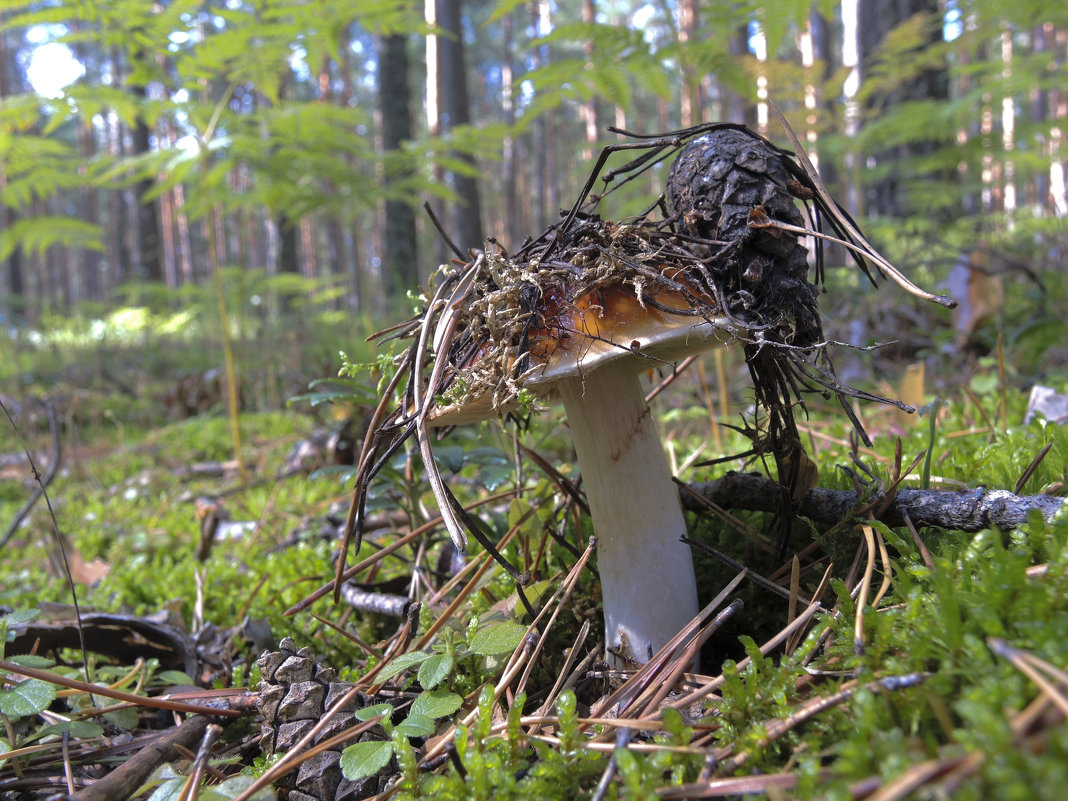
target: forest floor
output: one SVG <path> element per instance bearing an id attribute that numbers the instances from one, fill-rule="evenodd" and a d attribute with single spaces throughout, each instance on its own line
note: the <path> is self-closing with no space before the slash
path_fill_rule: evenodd
<path id="1" fill-rule="evenodd" d="M 1011 529 L 878 521 L 897 489 L 1000 489 L 1022 496 L 1064 497 L 1068 468 L 1068 430 L 1041 418 L 1023 422 L 1031 387 L 1006 375 L 1005 360 L 986 359 L 919 417 L 875 406 L 863 413 L 874 446 L 859 445 L 840 412 L 816 397 L 800 427 L 824 490 L 861 490 L 858 502 L 833 522 L 798 519 L 787 531 L 774 513 L 716 508 L 690 516 L 704 610 L 690 632 L 703 672 L 678 654 L 630 671 L 610 672 L 602 660 L 595 558 L 586 548 L 588 530 L 563 490 L 574 473 L 566 432 L 546 418 L 521 435 L 528 457 L 499 425 L 458 432 L 438 447 L 438 457 L 505 557 L 535 574 L 524 593 L 538 615 L 527 615 L 513 579 L 474 544 L 462 558 L 442 535 L 426 482 L 399 453 L 370 495 L 371 532 L 346 563 L 364 567 L 347 582 L 339 603 L 312 594 L 330 585 L 351 499 L 353 462 L 374 393 L 340 381 L 316 386 L 313 395 L 282 408 L 261 398 L 290 396 L 315 375 L 246 386 L 237 447 L 219 370 L 107 370 L 134 357 L 128 352 L 50 362 L 49 370 L 9 369 L 0 397 L 8 413 L 0 443 L 1 629 L 0 798 L 149 798 L 688 798 L 761 793 L 774 797 L 894 799 L 920 792 L 966 798 L 1049 798 L 1068 781 L 1068 638 L 1068 513 L 1032 514 Z M 719 478 L 731 469 L 762 470 L 759 461 L 693 466 L 751 444 L 715 415 L 715 381 L 695 368 L 657 401 L 661 426 L 679 476 L 694 482 Z M 727 362 L 720 375 L 743 375 L 741 363 Z"/>

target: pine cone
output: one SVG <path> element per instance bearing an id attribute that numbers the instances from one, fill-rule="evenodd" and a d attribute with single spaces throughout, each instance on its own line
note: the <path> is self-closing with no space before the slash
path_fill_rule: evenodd
<path id="1" fill-rule="evenodd" d="M 288 751 L 322 720 L 327 709 L 352 688 L 353 684 L 339 680 L 335 671 L 316 662 L 309 648 L 296 649 L 294 641 L 287 637 L 281 641 L 278 652 L 265 652 L 258 660 L 261 675 L 259 708 L 261 713 L 261 747 L 267 755 Z M 353 782 L 343 777 L 339 763 L 344 745 L 334 750 L 325 751 L 306 761 L 294 772 L 289 773 L 277 782 L 283 796 L 292 801 L 353 801 L 377 794 L 386 778 L 396 771 L 388 765 L 380 775 Z M 356 724 L 353 712 L 368 703 L 367 696 L 361 695 L 345 706 L 314 739 L 313 744 L 317 744 Z M 381 735 L 369 733 L 360 739 L 380 739 Z"/>
<path id="2" fill-rule="evenodd" d="M 758 209 L 775 221 L 804 228 L 805 220 L 796 204 L 797 190 L 788 154 L 748 131 L 725 126 L 693 139 L 679 154 L 671 167 L 667 185 L 669 201 L 685 232 L 702 239 L 725 243 L 708 263 L 731 311 L 740 318 L 770 328 L 770 338 L 805 347 L 823 339 L 816 301 L 817 288 L 807 280 L 808 254 L 797 235 L 773 228 L 764 230 L 750 228 L 750 214 Z"/>

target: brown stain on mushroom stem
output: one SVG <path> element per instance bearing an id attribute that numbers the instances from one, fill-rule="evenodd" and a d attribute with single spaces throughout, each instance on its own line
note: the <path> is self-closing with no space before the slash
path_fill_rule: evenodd
<path id="1" fill-rule="evenodd" d="M 647 404 L 640 415 L 635 419 L 626 436 L 626 440 L 619 445 L 609 456 L 610 461 L 614 464 L 620 461 L 629 451 L 636 436 L 651 415 L 651 410 Z"/>

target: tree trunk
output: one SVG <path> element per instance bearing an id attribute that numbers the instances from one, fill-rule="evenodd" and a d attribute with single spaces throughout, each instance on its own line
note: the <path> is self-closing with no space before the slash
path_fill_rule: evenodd
<path id="1" fill-rule="evenodd" d="M 109 296 L 112 288 L 122 283 L 132 275 L 132 237 L 134 227 L 131 222 L 133 205 L 132 191 L 124 186 L 107 189 L 107 201 L 109 266 L 104 283 L 105 298 Z M 106 124 L 106 150 L 110 158 L 120 159 L 126 156 L 126 127 L 118 115 L 111 115 Z M 123 72 L 123 62 L 117 48 L 110 48 L 109 53 L 111 69 L 120 84 L 125 78 Z"/>
<path id="2" fill-rule="evenodd" d="M 892 29 L 916 14 L 931 15 L 930 38 L 932 44 L 938 41 L 942 31 L 935 21 L 940 19 L 938 0 L 865 0 L 859 3 L 859 50 L 861 82 L 878 56 L 879 49 Z M 868 186 L 866 193 L 867 214 L 901 218 L 907 216 L 909 209 L 903 180 L 907 175 L 902 163 L 912 157 L 931 152 L 935 146 L 930 142 L 919 142 L 895 147 L 870 157 L 877 165 L 888 164 L 894 165 L 884 178 Z M 889 107 L 908 101 L 930 99 L 948 99 L 948 76 L 945 69 L 923 71 L 911 80 L 903 82 L 886 97 L 877 98 L 876 102 Z"/>
<path id="3" fill-rule="evenodd" d="M 584 127 L 585 143 L 582 156 L 584 162 L 590 162 L 596 154 L 597 150 L 596 146 L 600 133 L 597 96 L 593 95 L 579 106 L 579 115 Z M 582 0 L 582 23 L 592 26 L 596 20 L 596 9 L 595 0 Z M 594 45 L 592 40 L 585 43 L 584 50 L 587 65 L 592 68 L 594 53 Z"/>
<path id="4" fill-rule="evenodd" d="M 300 274 L 301 270 L 299 251 L 299 220 L 294 220 L 284 210 L 275 214 L 275 224 L 277 228 L 279 243 L 277 269 L 279 273 L 289 273 Z"/>
<path id="5" fill-rule="evenodd" d="M 465 63 L 461 0 L 436 0 L 437 53 L 438 57 L 437 73 L 439 110 L 439 129 L 442 136 L 447 136 L 455 127 L 468 124 L 470 120 Z M 451 173 L 451 187 L 460 200 L 453 206 L 447 231 L 461 249 L 483 247 L 483 233 L 477 181 L 473 176 Z M 475 168 L 475 160 L 470 154 L 457 154 L 461 158 Z"/>
<path id="6" fill-rule="evenodd" d="M 696 0 L 677 0 L 677 37 L 679 46 L 682 83 L 680 99 L 680 122 L 683 129 L 701 122 L 702 110 L 700 91 L 700 79 L 696 66 L 689 57 L 684 57 L 688 52 L 687 45 L 697 41 L 698 21 L 697 4 Z"/>
<path id="7" fill-rule="evenodd" d="M 300 251 L 299 241 L 300 235 L 299 226 L 301 220 L 293 218 L 285 208 L 274 211 L 274 222 L 277 230 L 278 242 L 277 273 L 301 274 Z M 284 75 L 278 87 L 278 101 L 281 105 L 287 100 L 288 88 L 286 77 Z M 281 308 L 286 309 L 291 305 L 288 298 L 281 304 Z"/>
<path id="8" fill-rule="evenodd" d="M 7 280 L 6 293 L 0 280 L 0 296 L 6 295 L 10 298 L 5 312 L 13 317 L 23 312 L 25 287 L 21 249 L 15 249 L 5 261 L 0 276 L 6 275 Z M 3 24 L 5 12 L 0 9 L 0 101 L 5 100 L 18 92 L 20 88 L 15 83 L 18 72 L 15 61 L 15 48 L 8 46 L 8 34 Z M 18 221 L 18 213 L 6 204 L 0 202 L 0 230 L 6 230 Z M 4 171 L 0 163 L 0 195 L 4 192 L 7 181 Z"/>
<path id="9" fill-rule="evenodd" d="M 413 175 L 411 165 L 406 162 L 400 164 L 388 157 L 391 153 L 399 155 L 404 142 L 412 138 L 411 96 L 409 74 L 408 37 L 403 34 L 393 34 L 379 38 L 379 99 L 382 122 L 382 146 L 386 159 L 384 179 L 387 186 L 394 182 L 407 182 Z M 383 254 L 383 276 L 387 294 L 391 296 L 403 296 L 404 290 L 416 287 L 419 281 L 415 212 L 408 200 L 394 198 L 385 201 L 385 246 Z"/>
<path id="10" fill-rule="evenodd" d="M 534 206 L 532 219 L 536 229 L 546 229 L 554 220 L 557 205 L 553 196 L 555 184 L 551 167 L 552 159 L 551 130 L 552 108 L 536 116 L 533 125 L 533 142 L 531 148 L 534 157 L 530 166 L 531 176 L 530 190 Z M 551 31 L 551 19 L 548 0 L 534 0 L 530 7 L 530 27 L 536 38 L 548 36 Z M 547 44 L 536 41 L 530 55 L 531 70 L 536 71 L 549 64 L 549 49 Z"/>
<path id="11" fill-rule="evenodd" d="M 135 187 L 137 226 L 137 255 L 141 270 L 141 279 L 161 283 L 164 279 L 164 270 L 160 222 L 159 202 L 152 200 L 146 200 L 146 195 L 154 188 L 154 181 L 149 177 L 138 182 Z M 139 115 L 132 133 L 132 154 L 135 158 L 149 155 L 151 151 L 151 130 L 144 117 Z M 138 104 L 145 104 L 148 98 L 146 85 L 132 85 L 127 88 L 138 100 Z M 140 60 L 148 57 L 143 53 L 136 56 Z"/>
<path id="12" fill-rule="evenodd" d="M 519 199 L 520 162 L 519 153 L 522 146 L 520 137 L 515 133 L 516 107 L 513 88 L 516 72 L 514 38 L 514 19 L 511 11 L 501 19 L 504 56 L 502 64 L 502 107 L 509 132 L 504 141 L 502 157 L 504 176 L 505 212 L 501 235 L 506 246 L 510 249 L 518 248 L 530 227 L 524 224 L 525 217 Z"/>
<path id="13" fill-rule="evenodd" d="M 360 263 L 360 242 L 356 226 L 349 224 L 346 230 L 342 230 L 343 240 L 340 250 L 348 255 L 344 263 L 344 275 L 348 282 L 349 293 L 345 303 L 347 308 L 354 311 L 365 308 L 364 285 L 361 274 Z M 339 100 L 342 107 L 347 108 L 355 103 L 355 93 L 353 81 L 352 51 L 348 46 L 341 49 L 340 62 L 340 80 L 341 86 Z M 352 24 L 350 24 L 347 29 L 351 40 Z M 339 228 L 343 227 L 339 220 Z"/>
<path id="14" fill-rule="evenodd" d="M 750 100 L 751 92 L 744 96 L 731 86 L 725 85 L 721 83 L 720 91 L 723 107 L 723 121 L 747 125 L 752 128 L 756 127 L 757 114 L 755 104 Z M 750 55 L 749 34 L 747 25 L 743 25 L 735 30 L 734 35 L 730 38 L 729 51 L 732 56 L 742 58 Z"/>

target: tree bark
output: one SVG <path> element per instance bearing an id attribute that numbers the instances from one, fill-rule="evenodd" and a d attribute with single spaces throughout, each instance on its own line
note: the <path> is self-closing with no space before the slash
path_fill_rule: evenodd
<path id="1" fill-rule="evenodd" d="M 301 273 L 299 253 L 299 221 L 291 218 L 284 209 L 275 215 L 275 223 L 278 231 L 279 245 L 277 268 L 279 273 L 292 273 L 297 274 Z"/>
<path id="2" fill-rule="evenodd" d="M 932 18 L 930 37 L 933 45 L 941 34 L 935 20 L 940 19 L 938 0 L 865 0 L 859 3 L 859 46 L 861 81 L 868 74 L 881 46 L 894 27 L 917 14 L 929 14 Z M 934 144 L 929 141 L 897 146 L 871 157 L 877 165 L 888 164 L 893 165 L 884 179 L 868 185 L 866 196 L 866 212 L 871 215 L 904 218 L 909 212 L 905 188 L 905 170 L 900 167 L 907 159 L 933 151 Z M 944 68 L 927 70 L 910 80 L 904 82 L 887 96 L 878 99 L 881 104 L 890 107 L 908 101 L 931 99 L 948 99 L 948 74 Z"/>
<path id="3" fill-rule="evenodd" d="M 680 117 L 681 127 L 686 128 L 701 122 L 702 114 L 700 87 L 701 79 L 697 72 L 697 68 L 687 56 L 680 59 L 682 83 L 680 99 Z M 696 0 L 677 0 L 677 36 L 680 54 L 687 54 L 687 45 L 697 41 L 698 15 Z"/>
<path id="4" fill-rule="evenodd" d="M 160 282 L 164 281 L 164 269 L 161 242 L 159 202 L 144 199 L 154 186 L 153 178 L 145 178 L 137 183 L 135 188 L 137 225 L 137 249 L 142 278 L 149 281 Z M 134 158 L 151 153 L 151 129 L 143 116 L 138 116 L 132 135 L 132 146 Z M 147 86 L 130 86 L 129 91 L 138 98 L 139 103 L 144 104 L 147 100 Z"/>
<path id="5" fill-rule="evenodd" d="M 21 249 L 15 249 L 6 260 L 6 267 L 3 271 L 8 279 L 5 293 L 0 282 L 0 296 L 7 294 L 9 298 L 7 313 L 13 317 L 23 312 L 25 287 Z M 18 92 L 21 87 L 17 87 L 15 79 L 18 73 L 15 61 L 16 48 L 8 46 L 8 33 L 2 23 L 6 12 L 0 10 L 0 101 L 5 100 Z M 18 221 L 18 213 L 4 203 L 0 203 L 0 228 L 5 230 Z M 5 189 L 6 179 L 4 171 L 0 164 L 0 193 Z"/>
<path id="6" fill-rule="evenodd" d="M 501 234 L 506 247 L 510 249 L 519 248 L 530 227 L 526 223 L 525 209 L 519 200 L 520 163 L 519 154 L 522 147 L 522 141 L 515 131 L 517 112 L 513 86 L 516 74 L 514 38 L 514 18 L 511 12 L 503 16 L 501 21 L 504 50 L 504 59 L 502 63 L 502 108 L 509 131 L 503 143 L 502 161 L 504 174 L 505 210 Z"/>
<path id="7" fill-rule="evenodd" d="M 584 130 L 585 144 L 582 154 L 583 162 L 591 162 L 597 153 L 596 145 L 600 134 L 600 130 L 597 95 L 594 95 L 579 105 L 579 114 Z M 593 25 L 596 21 L 596 9 L 595 0 L 582 0 L 582 22 L 587 25 Z M 587 66 L 592 69 L 594 54 L 594 44 L 592 39 L 584 44 L 584 52 Z"/>
<path id="8" fill-rule="evenodd" d="M 454 128 L 470 123 L 470 116 L 465 63 L 461 0 L 436 0 L 437 53 L 438 57 L 437 73 L 439 110 L 439 133 L 446 137 Z M 461 249 L 483 247 L 483 235 L 478 184 L 473 176 L 451 173 L 452 187 L 460 201 L 453 205 L 447 231 Z M 457 156 L 475 168 L 475 159 L 469 154 L 462 153 Z"/>
<path id="9" fill-rule="evenodd" d="M 343 230 L 344 237 L 343 250 L 347 255 L 344 265 L 345 269 L 344 274 L 350 290 L 347 300 L 343 301 L 350 310 L 364 309 L 368 300 L 365 296 L 365 287 L 360 268 L 360 243 L 356 225 L 348 225 Z M 354 75 L 352 61 L 352 50 L 348 46 L 341 49 L 340 62 L 340 89 L 339 100 L 342 107 L 347 108 L 355 104 L 355 92 L 353 84 Z M 351 40 L 353 28 L 351 22 L 347 28 L 348 33 L 347 38 Z M 350 164 L 351 170 L 356 168 Z"/>
<path id="10" fill-rule="evenodd" d="M 906 514 L 914 525 L 975 532 L 990 528 L 1009 531 L 1023 524 L 1032 510 L 1037 510 L 1048 520 L 1062 508 L 1066 499 L 1049 495 L 1019 496 L 1007 491 L 979 488 L 963 491 L 899 489 L 888 507 L 877 519 L 891 527 L 904 526 Z M 681 496 L 684 507 L 693 511 L 705 510 L 710 503 L 722 508 L 774 512 L 781 511 L 782 490 L 778 483 L 759 474 L 729 473 L 713 481 L 683 486 Z M 794 513 L 820 524 L 832 525 L 844 521 L 852 512 L 859 498 L 854 491 L 814 488 L 793 506 Z"/>
<path id="11" fill-rule="evenodd" d="M 551 122 L 553 110 L 548 109 L 536 117 L 533 124 L 533 141 L 531 150 L 534 155 L 530 168 L 530 194 L 533 206 L 531 218 L 537 229 L 545 229 L 554 221 L 556 208 L 555 195 L 555 184 L 552 168 Z M 548 45 L 536 40 L 551 33 L 551 15 L 547 0 L 533 0 L 530 6 L 530 30 L 534 32 L 535 41 L 531 49 L 530 57 L 531 71 L 536 71 L 548 65 L 550 58 Z"/>
<path id="12" fill-rule="evenodd" d="M 757 116 L 756 106 L 751 99 L 755 92 L 749 92 L 744 96 L 731 87 L 721 81 L 720 92 L 723 99 L 723 121 L 744 124 L 754 129 L 756 128 Z M 740 58 L 751 56 L 748 25 L 741 25 L 730 38 L 729 50 L 731 55 Z"/>
<path id="13" fill-rule="evenodd" d="M 382 118 L 382 149 L 387 158 L 384 177 L 387 188 L 393 182 L 407 182 L 413 175 L 412 166 L 406 162 L 401 164 L 389 159 L 390 154 L 399 155 L 404 142 L 412 138 L 411 92 L 409 74 L 408 37 L 403 34 L 392 34 L 379 38 L 379 101 Z M 407 199 L 394 198 L 385 200 L 385 247 L 383 255 L 383 276 L 388 296 L 402 296 L 404 291 L 418 285 L 419 281 L 415 212 Z"/>

